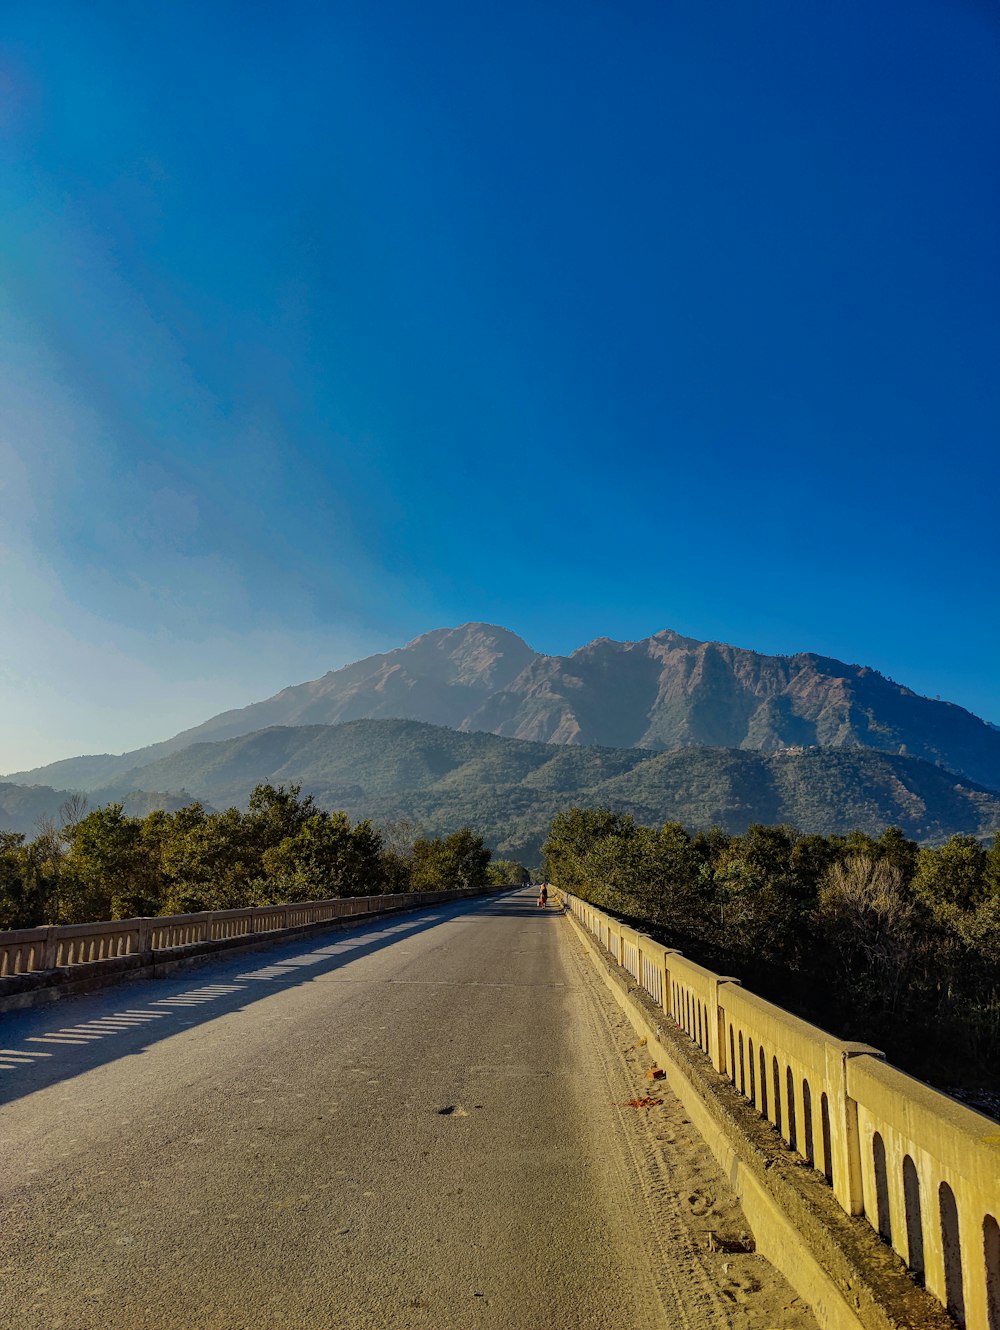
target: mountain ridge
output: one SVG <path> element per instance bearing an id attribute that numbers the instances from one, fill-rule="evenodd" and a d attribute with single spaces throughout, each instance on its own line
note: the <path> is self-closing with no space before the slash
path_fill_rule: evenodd
<path id="1" fill-rule="evenodd" d="M 873 670 L 810 651 L 779 657 L 719 642 L 702 642 L 667 629 L 630 643 L 600 636 L 563 657 L 540 654 L 508 629 L 481 622 L 426 632 L 404 646 L 357 661 L 243 707 L 225 711 L 162 742 L 121 755 L 89 755 L 7 775 L 7 781 L 63 784 L 86 791 L 113 783 L 197 742 L 218 742 L 275 725 L 337 724 L 358 719 L 403 719 L 552 745 L 630 747 L 669 751 L 697 745 L 775 753 L 797 747 L 860 748 L 921 758 L 994 790 L 1000 790 L 1000 730 L 955 704 L 925 697 Z"/>

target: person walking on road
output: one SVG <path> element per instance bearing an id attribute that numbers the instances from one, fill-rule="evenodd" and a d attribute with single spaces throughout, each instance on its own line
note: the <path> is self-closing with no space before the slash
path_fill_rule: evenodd
<path id="1" fill-rule="evenodd" d="M 547 886 L 544 882 L 540 887 L 538 901 L 538 907 L 543 908 L 547 905 Z"/>

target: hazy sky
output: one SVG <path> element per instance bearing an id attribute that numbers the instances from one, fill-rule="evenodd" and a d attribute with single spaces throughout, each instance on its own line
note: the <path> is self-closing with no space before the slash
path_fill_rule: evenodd
<path id="1" fill-rule="evenodd" d="M 481 619 L 510 626 L 539 650 L 565 652 L 598 635 L 636 639 L 664 627 L 770 652 L 817 651 L 864 664 L 1000 722 L 1000 464 L 1000 11 L 983 0 L 760 0 L 561 0 L 168 4 L 6 0 L 0 25 L 0 772 L 81 752 L 132 748 L 434 627 Z"/>

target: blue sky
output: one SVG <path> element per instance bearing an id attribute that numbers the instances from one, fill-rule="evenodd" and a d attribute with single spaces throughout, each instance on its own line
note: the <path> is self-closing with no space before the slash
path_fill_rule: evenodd
<path id="1" fill-rule="evenodd" d="M 598 635 L 635 639 L 664 627 L 770 652 L 813 650 L 864 664 L 1000 722 L 997 444 L 1000 421 L 1000 15 L 977 0 L 842 3 L 404 3 L 127 4 L 7 1 L 0 40 L 0 772 L 80 752 L 132 748 L 435 627 L 480 619 L 508 625 L 541 651 L 566 652 Z"/>

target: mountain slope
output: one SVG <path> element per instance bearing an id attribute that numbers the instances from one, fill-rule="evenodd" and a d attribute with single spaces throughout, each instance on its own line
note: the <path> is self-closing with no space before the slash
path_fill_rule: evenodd
<path id="1" fill-rule="evenodd" d="M 164 742 L 129 754 L 72 759 L 8 777 L 23 783 L 40 781 L 89 790 L 125 779 L 194 743 L 234 738 L 272 726 L 331 724 L 358 719 L 412 719 L 449 728 L 559 745 L 674 750 L 695 745 L 776 753 L 795 747 L 858 748 L 916 757 L 942 766 L 974 782 L 1000 791 L 1000 731 L 958 706 L 920 696 L 872 670 L 811 653 L 773 657 L 718 643 L 702 643 L 666 630 L 636 643 L 598 639 L 565 657 L 540 656 L 507 629 L 469 623 L 459 628 L 434 630 L 397 650 L 371 657 L 238 710 L 225 712 Z"/>
<path id="2" fill-rule="evenodd" d="M 276 727 L 220 743 L 198 744 L 140 770 L 143 777 L 161 788 L 184 788 L 215 805 L 244 804 L 256 782 L 298 783 L 323 806 L 345 809 L 353 818 L 411 818 L 432 834 L 449 832 L 466 823 L 483 833 L 494 848 L 536 860 L 551 817 L 570 804 L 602 805 L 634 813 L 639 820 L 654 824 L 673 819 L 691 827 L 741 831 L 754 822 L 790 822 L 801 830 L 828 833 L 862 829 L 876 834 L 894 824 L 916 839 L 938 842 L 956 831 L 988 836 L 1000 825 L 1000 795 L 956 778 L 943 769 L 915 758 L 856 749 L 766 753 L 735 749 L 687 748 L 670 752 L 553 745 L 477 733 L 466 734 L 410 721 L 355 721 L 336 726 Z"/>
<path id="3" fill-rule="evenodd" d="M 994 728 L 956 705 L 924 698 L 870 669 L 807 653 L 778 658 L 716 643 L 701 643 L 666 631 L 634 644 L 598 639 L 567 657 L 538 657 L 507 689 L 496 692 L 462 727 L 551 742 L 673 749 L 693 745 L 772 751 L 801 746 L 862 747 L 889 753 L 904 752 L 941 765 L 1000 790 L 1000 743 Z"/>

